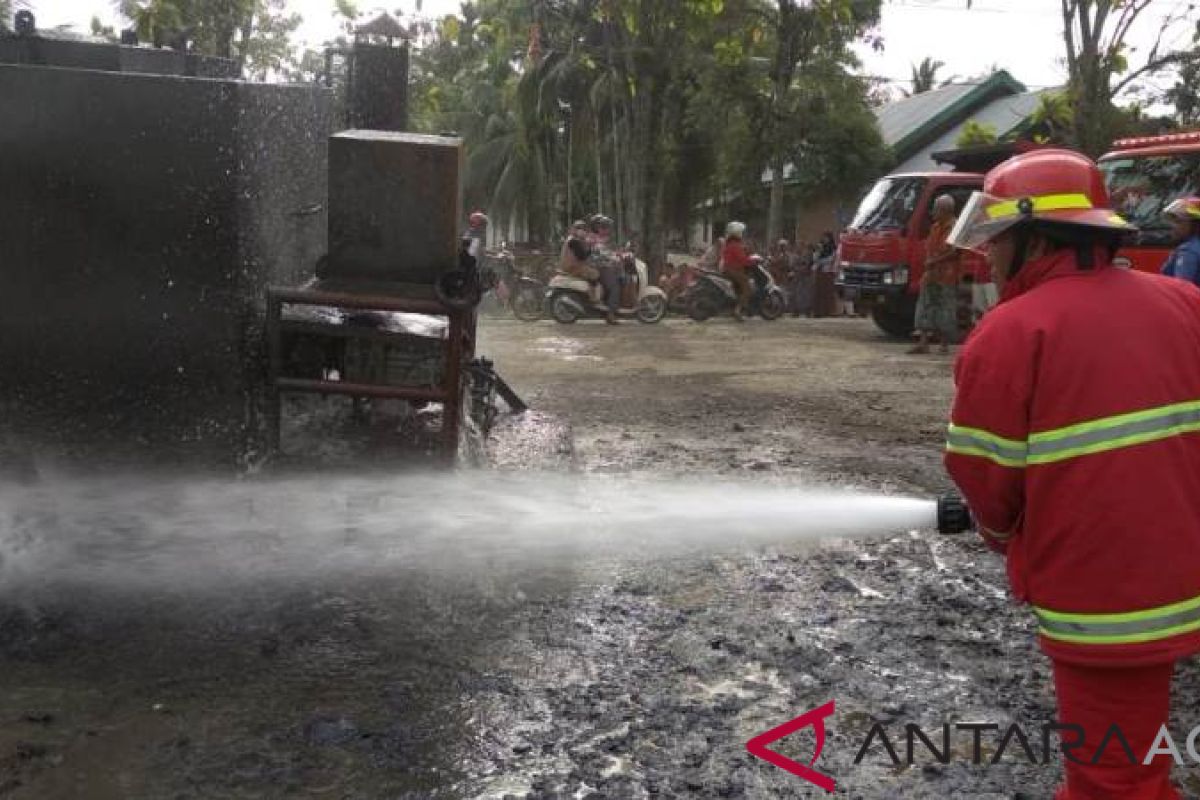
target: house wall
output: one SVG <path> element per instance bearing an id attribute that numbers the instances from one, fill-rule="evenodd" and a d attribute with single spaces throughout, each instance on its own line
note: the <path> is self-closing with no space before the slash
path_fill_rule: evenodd
<path id="1" fill-rule="evenodd" d="M 833 200 L 824 200 L 801 207 L 796 216 L 792 236 L 794 241 L 816 243 L 824 232 L 831 231 L 836 235 L 844 225 L 850 208 L 849 204 Z"/>
<path id="2" fill-rule="evenodd" d="M 815 243 L 825 231 L 839 232 L 853 214 L 855 203 L 835 200 L 822 200 L 806 204 L 796 209 L 790 224 L 782 234 L 790 241 Z M 702 217 L 692 223 L 688 233 L 689 246 L 693 249 L 703 249 L 710 244 L 714 236 L 720 236 L 724 231 L 716 228 L 713 219 Z M 765 240 L 766 219 L 756 216 L 743 219 L 748 225 L 750 239 L 761 248 L 766 248 L 771 244 Z"/>

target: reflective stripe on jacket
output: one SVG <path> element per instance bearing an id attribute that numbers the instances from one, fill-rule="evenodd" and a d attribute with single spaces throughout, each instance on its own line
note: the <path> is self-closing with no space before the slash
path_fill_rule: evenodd
<path id="1" fill-rule="evenodd" d="M 1052 657 L 1084 663 L 1144 664 L 1168 661 L 1200 650 L 1200 290 L 1183 282 L 1110 267 L 1099 252 L 1097 269 L 1079 270 L 1073 252 L 1059 252 L 1026 264 L 1005 290 L 1003 300 L 974 330 L 956 364 L 956 395 L 947 442 L 946 465 L 983 527 L 997 533 L 985 537 L 991 546 L 1006 553 L 1013 594 L 1035 607 L 1042 646 Z"/>

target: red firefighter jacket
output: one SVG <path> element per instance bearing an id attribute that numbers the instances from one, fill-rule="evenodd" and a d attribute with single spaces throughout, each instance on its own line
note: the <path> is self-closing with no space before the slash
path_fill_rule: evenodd
<path id="1" fill-rule="evenodd" d="M 1099 251 L 1095 269 L 1081 270 L 1072 251 L 1061 251 L 1029 262 L 1005 288 L 1002 301 L 970 336 L 955 367 L 956 391 L 945 459 L 947 469 L 962 491 L 990 545 L 1006 553 L 1010 584 L 1016 597 L 1031 604 L 1037 616 L 1041 646 L 1051 657 L 1083 664 L 1139 665 L 1170 661 L 1200 650 L 1200 290 L 1181 281 L 1114 268 Z"/>

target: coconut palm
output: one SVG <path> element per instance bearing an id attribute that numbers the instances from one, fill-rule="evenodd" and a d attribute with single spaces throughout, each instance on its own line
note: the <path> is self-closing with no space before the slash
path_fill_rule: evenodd
<path id="1" fill-rule="evenodd" d="M 937 74 L 940 69 L 945 66 L 944 62 L 934 60 L 926 56 L 920 63 L 911 66 L 912 80 L 911 90 L 904 93 L 909 96 L 931 91 L 937 84 Z"/>

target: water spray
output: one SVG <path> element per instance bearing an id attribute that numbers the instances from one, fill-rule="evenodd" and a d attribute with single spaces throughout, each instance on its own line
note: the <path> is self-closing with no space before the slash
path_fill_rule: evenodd
<path id="1" fill-rule="evenodd" d="M 234 581 L 257 585 L 275 579 L 289 586 L 339 575 L 390 575 L 406 570 L 498 573 L 501 569 L 558 568 L 610 557 L 638 561 L 727 552 L 837 538 L 876 538 L 925 528 L 953 535 L 973 528 L 971 512 L 955 494 L 930 499 L 727 481 L 723 483 L 633 480 L 611 477 L 462 471 L 430 474 L 298 477 L 235 481 L 137 476 L 62 480 L 47 476 L 31 485 L 0 485 L 0 595 L 37 586 L 105 584 L 131 591 L 167 587 L 213 591 Z"/>

